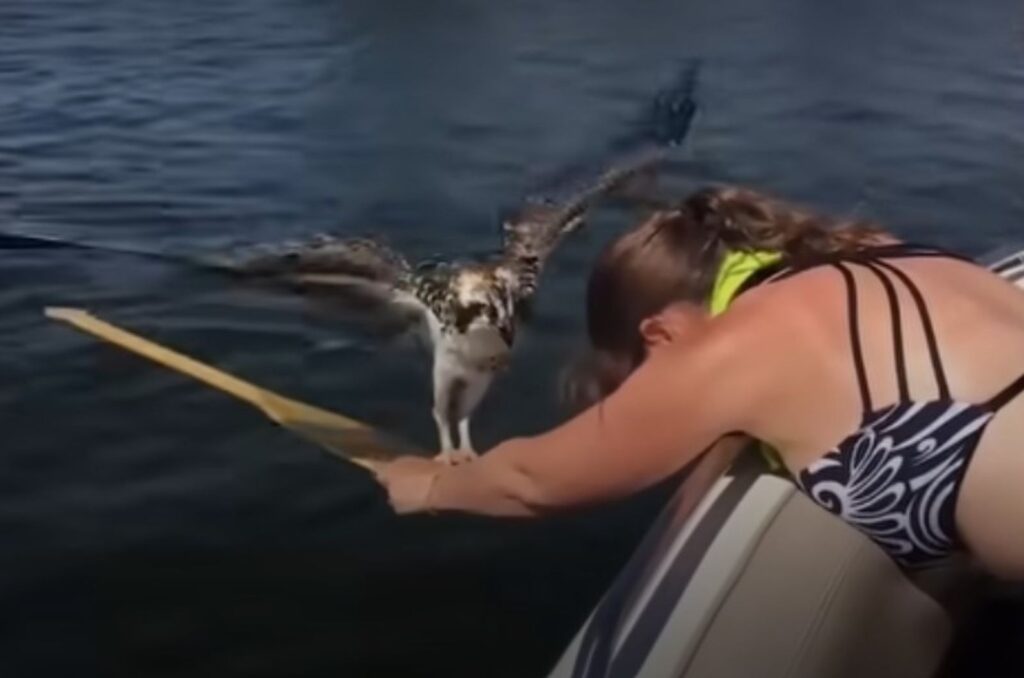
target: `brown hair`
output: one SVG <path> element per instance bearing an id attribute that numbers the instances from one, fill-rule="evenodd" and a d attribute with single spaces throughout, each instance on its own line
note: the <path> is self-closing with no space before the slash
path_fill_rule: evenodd
<path id="1" fill-rule="evenodd" d="M 593 351 L 571 368 L 563 382 L 563 397 L 574 406 L 589 404 L 613 391 L 643 360 L 645 348 L 638 329 L 641 321 L 679 300 L 707 304 L 721 260 L 730 251 L 756 250 L 781 252 L 786 263 L 799 263 L 827 253 L 856 250 L 891 237 L 870 222 L 833 220 L 752 190 L 734 187 L 715 187 L 699 190 L 674 209 L 659 211 L 618 237 L 603 249 L 591 271 L 587 291 L 587 328 Z"/>

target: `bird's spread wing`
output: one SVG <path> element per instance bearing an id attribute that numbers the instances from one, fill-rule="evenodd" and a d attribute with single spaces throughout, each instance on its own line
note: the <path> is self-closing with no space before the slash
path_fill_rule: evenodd
<path id="1" fill-rule="evenodd" d="M 256 250 L 231 258 L 231 270 L 239 276 L 297 287 L 306 291 L 331 293 L 332 297 L 364 310 L 369 306 L 374 310 L 395 312 L 413 319 L 427 311 L 427 306 L 415 295 L 414 275 L 409 263 L 400 253 L 377 241 L 367 238 L 338 239 L 327 236 L 319 236 L 311 241 L 261 246 Z"/>
<path id="2" fill-rule="evenodd" d="M 666 158 L 674 147 L 681 145 L 687 136 L 697 109 L 695 97 L 700 66 L 700 61 L 690 61 L 669 85 L 658 92 L 644 108 L 636 124 L 608 145 L 612 159 L 604 162 L 596 178 L 576 165 L 571 170 L 562 172 L 562 178 L 554 182 L 574 186 L 567 194 L 557 198 L 550 195 L 528 199 L 517 213 L 503 222 L 504 254 L 511 259 L 533 259 L 542 262 L 555 248 L 563 236 L 577 228 L 587 212 L 606 196 L 625 190 L 631 184 L 647 176 Z"/>
<path id="3" fill-rule="evenodd" d="M 377 282 L 394 283 L 409 272 L 410 266 L 402 255 L 378 241 L 367 238 L 336 239 L 330 236 L 321 235 L 305 241 L 261 245 L 234 257 L 234 267 L 239 273 L 267 277 L 303 274 L 337 273 L 353 275 Z"/>

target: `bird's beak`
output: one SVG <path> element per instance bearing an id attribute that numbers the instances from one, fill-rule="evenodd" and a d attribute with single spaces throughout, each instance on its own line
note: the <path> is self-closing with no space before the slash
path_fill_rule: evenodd
<path id="1" fill-rule="evenodd" d="M 511 324 L 499 326 L 499 331 L 500 335 L 508 347 L 511 347 L 515 338 L 515 329 L 514 324 L 510 323 Z"/>

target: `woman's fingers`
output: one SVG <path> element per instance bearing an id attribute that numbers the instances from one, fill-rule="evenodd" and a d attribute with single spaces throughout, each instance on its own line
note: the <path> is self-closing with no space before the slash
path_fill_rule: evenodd
<path id="1" fill-rule="evenodd" d="M 397 513 L 411 513 L 429 510 L 429 494 L 438 475 L 446 467 L 433 461 L 416 457 L 403 457 L 390 462 L 379 465 L 374 472 L 376 478 L 388 493 L 388 501 Z"/>

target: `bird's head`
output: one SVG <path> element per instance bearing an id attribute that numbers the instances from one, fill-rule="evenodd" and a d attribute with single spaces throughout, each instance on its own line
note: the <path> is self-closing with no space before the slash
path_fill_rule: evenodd
<path id="1" fill-rule="evenodd" d="M 452 304 L 455 328 L 461 334 L 469 334 L 484 331 L 496 331 L 509 348 L 515 339 L 515 310 L 514 297 L 507 280 L 495 271 L 479 270 L 466 270 L 461 273 L 456 281 Z"/>

